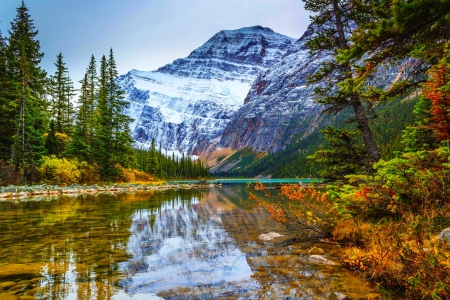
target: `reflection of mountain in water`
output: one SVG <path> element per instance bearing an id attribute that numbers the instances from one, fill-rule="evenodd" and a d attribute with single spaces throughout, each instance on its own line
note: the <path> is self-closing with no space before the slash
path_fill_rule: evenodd
<path id="1" fill-rule="evenodd" d="M 127 248 L 128 252 L 133 255 L 133 259 L 124 264 L 129 277 L 127 287 L 131 293 L 142 292 L 158 292 L 183 286 L 216 285 L 224 285 L 230 282 L 244 282 L 252 288 L 256 288 L 255 284 L 251 279 L 252 272 L 244 255 L 222 225 L 220 212 L 196 199 L 188 205 L 179 199 L 175 199 L 162 205 L 158 212 L 147 210 L 135 211 L 131 228 L 132 234 L 129 240 Z M 207 198 L 205 203 L 209 203 Z"/>

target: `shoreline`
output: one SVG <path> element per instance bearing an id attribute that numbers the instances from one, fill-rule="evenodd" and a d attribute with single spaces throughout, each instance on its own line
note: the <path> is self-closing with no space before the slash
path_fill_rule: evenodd
<path id="1" fill-rule="evenodd" d="M 160 184 L 156 185 L 148 184 L 135 184 L 132 183 L 123 185 L 118 184 L 110 185 L 102 185 L 96 184 L 88 186 L 86 185 L 72 185 L 63 187 L 55 185 L 16 186 L 0 187 L 0 201 L 5 200 L 18 200 L 36 197 L 49 196 L 78 195 L 87 194 L 112 193 L 117 193 L 160 190 L 179 189 L 202 189 L 212 187 L 220 187 L 220 184 L 209 184 L 205 185 L 197 184 Z"/>

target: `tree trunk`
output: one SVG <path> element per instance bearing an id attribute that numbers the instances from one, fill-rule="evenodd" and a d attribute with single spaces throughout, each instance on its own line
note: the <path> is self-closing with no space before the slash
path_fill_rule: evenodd
<path id="1" fill-rule="evenodd" d="M 363 105 L 360 99 L 359 95 L 355 94 L 350 98 L 350 104 L 352 105 L 358 125 L 357 126 L 358 130 L 361 132 L 367 153 L 368 153 L 370 161 L 374 163 L 380 160 L 380 154 L 378 149 L 371 129 L 369 125 L 369 120 L 366 113 L 365 113 Z M 336 25 L 339 37 L 339 49 L 348 49 L 348 43 L 346 38 L 339 8 L 338 4 L 338 0 L 333 0 L 333 8 L 335 17 Z M 345 63 L 344 67 L 345 75 L 346 79 L 352 78 L 352 73 L 351 68 L 349 63 Z"/>

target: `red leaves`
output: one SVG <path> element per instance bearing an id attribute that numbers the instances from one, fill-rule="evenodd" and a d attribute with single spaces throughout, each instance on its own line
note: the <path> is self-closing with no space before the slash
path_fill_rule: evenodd
<path id="1" fill-rule="evenodd" d="M 430 124 L 430 128 L 436 132 L 437 138 L 441 141 L 446 141 L 450 140 L 450 92 L 447 87 L 448 83 L 448 77 L 450 74 L 449 69 L 444 64 L 440 64 L 433 67 L 429 72 L 430 77 L 427 83 L 425 83 L 425 88 L 424 93 L 427 98 L 432 101 L 432 106 L 431 111 L 432 115 L 431 120 L 434 121 Z"/>

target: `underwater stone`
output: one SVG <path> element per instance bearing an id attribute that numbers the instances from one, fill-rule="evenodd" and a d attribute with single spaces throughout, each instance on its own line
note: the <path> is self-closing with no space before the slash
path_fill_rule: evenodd
<path id="1" fill-rule="evenodd" d="M 438 238 L 447 242 L 450 247 L 450 228 L 447 228 L 443 230 L 442 229 L 441 233 L 440 233 Z"/>

